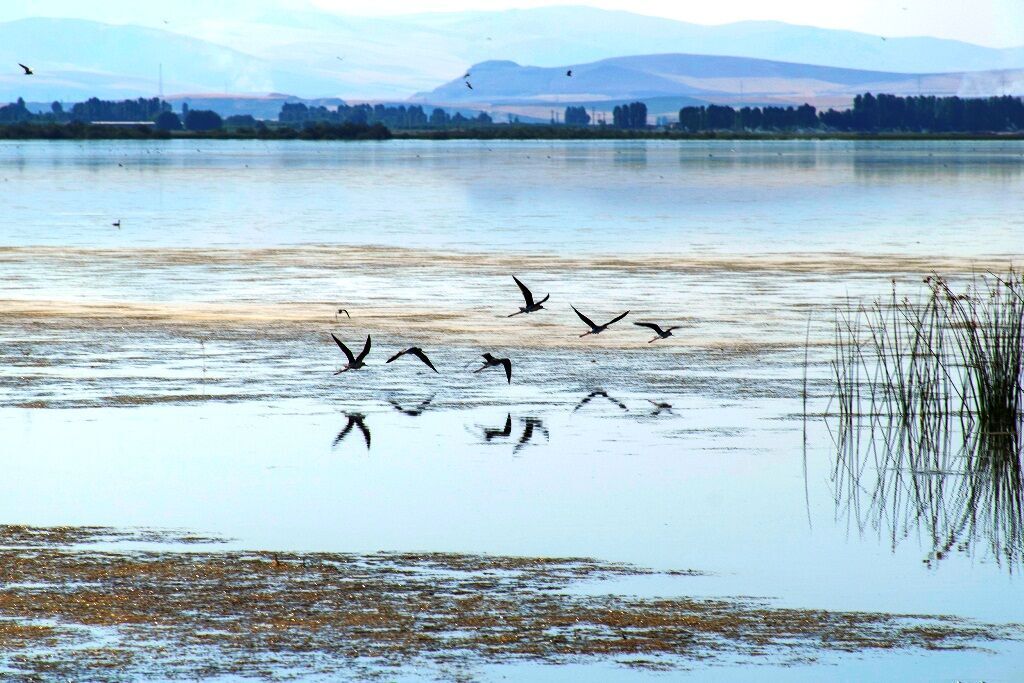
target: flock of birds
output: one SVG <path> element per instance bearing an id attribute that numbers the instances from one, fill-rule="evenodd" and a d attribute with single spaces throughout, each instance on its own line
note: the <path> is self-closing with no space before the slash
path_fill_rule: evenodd
<path id="1" fill-rule="evenodd" d="M 332 333 L 331 337 L 343 353 L 347 361 L 334 375 L 366 368 L 366 360 L 371 348 L 371 338 L 368 334 L 362 349 L 357 355 L 336 335 Z M 523 282 L 513 275 L 513 279 L 521 291 L 525 303 L 518 311 L 507 316 L 511 317 L 523 314 L 533 313 L 545 309 L 544 305 L 550 298 L 550 293 L 537 302 L 531 291 Z M 626 317 L 630 311 L 625 311 L 603 324 L 597 324 L 574 306 L 570 307 L 589 330 L 580 335 L 580 338 L 601 333 L 607 330 L 610 326 Z M 512 377 L 512 361 L 508 358 L 500 358 L 488 353 L 482 353 L 483 363 L 478 369 L 474 370 L 474 374 L 493 367 L 502 367 L 509 385 Z M 417 358 L 432 371 L 439 374 L 439 372 L 422 348 L 414 346 L 396 353 L 385 361 L 390 364 L 404 356 L 411 356 Z M 673 332 L 681 326 L 662 327 L 656 323 L 646 322 L 637 322 L 633 325 L 649 329 L 657 335 L 647 343 L 650 343 L 673 336 Z M 346 309 L 338 309 L 335 318 L 342 313 L 351 318 Z"/>

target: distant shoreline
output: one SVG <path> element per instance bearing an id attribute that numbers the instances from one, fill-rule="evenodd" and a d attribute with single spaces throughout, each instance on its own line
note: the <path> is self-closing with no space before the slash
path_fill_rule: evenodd
<path id="1" fill-rule="evenodd" d="M 976 141 L 990 140 L 1011 141 L 1024 140 L 1024 131 L 1009 133 L 964 132 L 948 133 L 882 132 L 872 133 L 826 132 L 744 132 L 722 131 L 689 132 L 665 130 L 623 130 L 611 128 L 574 128 L 562 126 L 529 125 L 439 130 L 392 131 L 383 126 L 326 126 L 301 129 L 276 126 L 256 129 L 223 129 L 211 131 L 162 131 L 149 126 L 66 125 L 14 124 L 0 126 L 0 140 L 268 140 L 339 141 L 433 140 L 437 141 L 460 140 L 500 141 L 553 140 L 638 140 L 806 141 L 822 140 L 857 141 Z"/>

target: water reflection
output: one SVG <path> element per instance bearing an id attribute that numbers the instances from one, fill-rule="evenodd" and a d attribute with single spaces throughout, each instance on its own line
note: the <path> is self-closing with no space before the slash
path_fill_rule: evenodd
<path id="1" fill-rule="evenodd" d="M 582 399 L 578 403 L 573 410 L 574 413 L 579 410 L 596 398 L 602 398 L 612 403 L 624 411 L 628 411 L 627 405 L 610 395 L 604 389 L 598 389 L 592 391 Z"/>
<path id="2" fill-rule="evenodd" d="M 652 404 L 653 408 L 649 416 L 658 416 L 662 414 L 675 415 L 672 405 L 666 402 L 661 402 L 648 399 L 648 401 Z"/>
<path id="3" fill-rule="evenodd" d="M 523 419 L 524 429 L 520 438 L 513 450 L 514 454 L 518 452 L 532 440 L 536 431 L 542 432 L 546 440 L 549 440 L 549 433 L 543 422 L 540 418 L 532 417 L 528 417 Z"/>
<path id="4" fill-rule="evenodd" d="M 332 449 L 338 446 L 349 434 L 354 428 L 358 428 L 362 433 L 366 446 L 368 452 L 371 446 L 371 432 L 364 422 L 365 418 L 365 414 L 355 413 L 346 413 L 347 423 L 343 429 L 337 435 L 332 444 Z"/>
<path id="5" fill-rule="evenodd" d="M 512 421 L 511 414 L 508 412 L 505 424 L 502 428 L 483 428 L 483 435 L 485 443 L 489 443 L 496 438 L 506 438 L 511 436 L 512 426 Z"/>
<path id="6" fill-rule="evenodd" d="M 954 551 L 974 555 L 976 549 L 986 550 L 997 564 L 1012 572 L 1021 569 L 1024 561 L 1024 481 L 1021 476 L 1024 453 L 1020 428 L 992 434 L 971 429 L 959 435 L 952 431 L 915 433 L 894 422 L 866 416 L 857 430 L 839 429 L 836 441 L 836 458 L 833 476 L 837 516 L 854 522 L 861 533 L 870 528 L 888 536 L 892 549 L 913 532 L 922 533 L 932 548 L 923 561 L 930 566 L 948 558 Z"/>
<path id="7" fill-rule="evenodd" d="M 436 394 L 432 395 L 421 401 L 416 405 L 412 407 L 404 407 L 393 399 L 387 399 L 393 409 L 408 416 L 417 417 L 426 412 L 431 405 Z"/>

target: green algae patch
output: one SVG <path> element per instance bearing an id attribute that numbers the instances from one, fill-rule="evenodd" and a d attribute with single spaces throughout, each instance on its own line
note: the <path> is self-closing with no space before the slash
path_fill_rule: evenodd
<path id="1" fill-rule="evenodd" d="M 483 664 L 613 662 L 626 667 L 660 671 L 740 658 L 802 663 L 826 653 L 902 649 L 963 649 L 1020 637 L 1017 627 L 988 625 L 950 617 L 780 609 L 763 600 L 747 598 L 650 598 L 613 594 L 613 579 L 672 574 L 682 589 L 697 572 L 662 573 L 630 565 L 578 558 L 529 558 L 437 553 L 386 553 L 368 554 L 193 551 L 180 543 L 215 543 L 218 539 L 149 529 L 119 531 L 103 527 L 55 527 L 2 526 L 0 532 L 0 673 L 8 681 L 195 679 L 231 675 L 262 680 L 324 676 L 366 677 L 419 671 L 437 677 L 466 680 Z M 117 543 L 174 543 L 165 550 L 118 548 Z M 594 582 L 609 581 L 609 594 L 592 594 Z M 572 591 L 583 582 L 589 583 L 587 594 Z"/>

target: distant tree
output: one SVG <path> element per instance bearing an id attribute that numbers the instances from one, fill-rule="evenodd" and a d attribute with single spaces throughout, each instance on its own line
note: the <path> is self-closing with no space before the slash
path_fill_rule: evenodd
<path id="1" fill-rule="evenodd" d="M 51 112 L 57 117 L 63 116 L 64 112 L 62 104 L 58 101 L 54 101 L 51 105 Z"/>
<path id="2" fill-rule="evenodd" d="M 647 127 L 647 108 L 645 104 L 641 102 L 634 102 L 627 105 L 617 106 L 613 108 L 613 124 L 616 128 L 629 129 L 641 129 Z"/>
<path id="3" fill-rule="evenodd" d="M 449 121 L 448 115 L 442 108 L 435 108 L 432 112 L 430 116 L 429 122 L 431 126 L 445 126 Z"/>
<path id="4" fill-rule="evenodd" d="M 182 130 L 182 124 L 178 115 L 171 111 L 163 111 L 155 118 L 155 126 L 158 130 L 171 131 Z"/>
<path id="5" fill-rule="evenodd" d="M 462 125 L 468 122 L 468 119 L 459 112 L 457 112 L 451 117 L 450 122 L 455 125 Z"/>
<path id="6" fill-rule="evenodd" d="M 247 115 L 236 115 L 228 116 L 224 121 L 224 125 L 229 128 L 254 128 L 256 125 L 256 120 L 253 116 L 245 114 Z"/>
<path id="7" fill-rule="evenodd" d="M 189 110 L 185 118 L 184 123 L 185 128 L 191 131 L 208 131 L 222 128 L 223 121 L 219 114 L 210 110 Z"/>
<path id="8" fill-rule="evenodd" d="M 15 103 L 12 103 L 0 108 L 0 123 L 14 123 L 27 121 L 33 118 L 33 114 L 26 108 L 24 101 L 20 96 Z"/>
<path id="9" fill-rule="evenodd" d="M 493 121 L 492 117 L 485 112 L 481 112 L 476 118 L 476 123 L 480 125 L 492 125 Z"/>
<path id="10" fill-rule="evenodd" d="M 581 106 L 570 106 L 565 108 L 564 117 L 564 121 L 566 125 L 573 126 L 585 126 L 589 125 L 591 118 L 587 112 L 585 107 Z"/>

